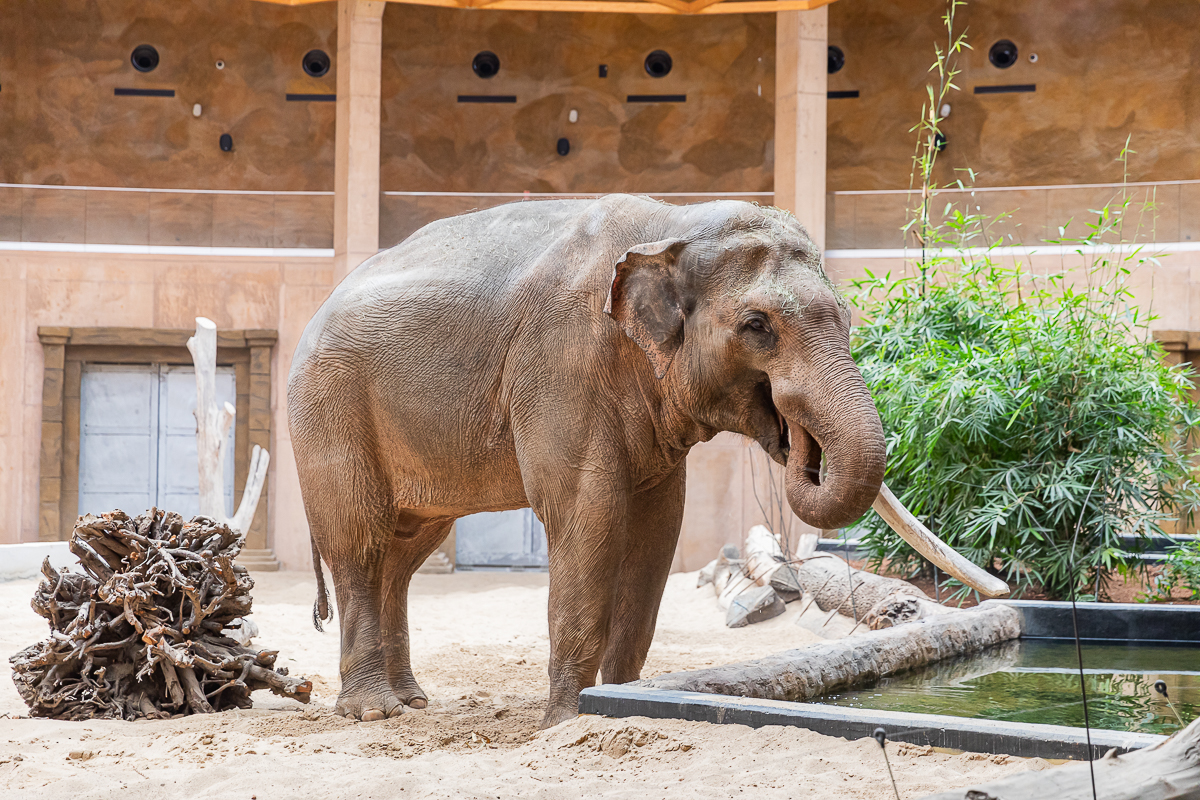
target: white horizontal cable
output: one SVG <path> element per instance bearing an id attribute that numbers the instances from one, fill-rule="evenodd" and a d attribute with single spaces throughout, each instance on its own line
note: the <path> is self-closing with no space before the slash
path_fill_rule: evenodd
<path id="1" fill-rule="evenodd" d="M 1174 180 L 1113 183 L 1000 186 L 949 187 L 936 189 L 936 194 L 951 193 L 999 192 L 1105 188 L 1116 189 L 1131 187 L 1150 187 L 1200 184 L 1200 180 Z M 840 190 L 828 193 L 839 196 L 868 195 L 898 195 L 921 194 L 922 188 L 906 189 L 860 190 Z"/>
<path id="2" fill-rule="evenodd" d="M 0 241 L 0 252 L 9 251 L 139 255 L 169 255 L 235 257 L 306 258 L 332 258 L 335 254 L 333 248 L 273 248 L 136 245 Z"/>
<path id="3" fill-rule="evenodd" d="M 49 185 L 6 183 L 0 183 L 1 188 L 60 190 L 106 192 L 131 192 L 189 194 L 241 195 L 324 196 L 334 196 L 334 191 L 285 191 L 251 190 L 193 189 L 181 189 L 134 187 L 119 187 L 60 185 Z"/>
<path id="4" fill-rule="evenodd" d="M 825 259 L 901 259 L 925 257 L 973 257 L 988 254 L 998 257 L 1087 255 L 1122 253 L 1130 253 L 1136 250 L 1141 254 L 1148 256 L 1193 252 L 1200 252 L 1200 242 L 1189 241 L 1185 242 L 1174 242 L 1078 245 L 1056 245 L 1052 244 L 962 248 L 932 248 L 924 251 L 912 248 L 874 249 L 832 249 L 825 252 Z"/>
<path id="5" fill-rule="evenodd" d="M 566 198 L 589 199 L 602 197 L 612 192 L 599 193 L 505 192 L 450 192 L 428 191 L 383 191 L 382 195 L 389 196 L 439 197 L 500 197 L 529 198 Z M 656 197 L 774 197 L 774 192 L 697 192 L 622 192 L 620 193 Z"/>
<path id="6" fill-rule="evenodd" d="M 0 251 L 49 252 L 106 254 L 179 255 L 233 257 L 277 257 L 330 258 L 334 256 L 333 248 L 272 248 L 201 246 L 178 246 L 0 241 Z M 1120 252 L 1131 252 L 1138 246 L 1145 255 L 1167 255 L 1175 253 L 1200 252 L 1200 242 L 1176 242 L 1139 245 L 1097 245 L 1081 246 L 1055 245 L 954 249 L 932 249 L 924 251 L 926 257 L 944 257 L 979 256 L 988 253 L 996 257 L 1106 254 Z M 920 257 L 921 250 L 896 248 L 892 249 L 839 249 L 826 251 L 825 259 L 902 259 Z"/>

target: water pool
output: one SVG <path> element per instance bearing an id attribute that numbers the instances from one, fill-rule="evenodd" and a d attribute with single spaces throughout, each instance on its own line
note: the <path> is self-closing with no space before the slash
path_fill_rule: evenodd
<path id="1" fill-rule="evenodd" d="M 1084 725 L 1075 644 L 1069 640 L 1015 640 L 971 656 L 941 662 L 880 680 L 871 688 L 829 695 L 810 701 L 841 706 L 1080 727 Z M 1200 715 L 1200 648 L 1189 646 L 1131 644 L 1083 644 L 1083 659 L 1090 725 L 1095 728 L 1170 735 L 1180 727 L 1166 702 L 1152 689 L 1156 680 L 1164 680 L 1176 709 L 1186 723 Z"/>

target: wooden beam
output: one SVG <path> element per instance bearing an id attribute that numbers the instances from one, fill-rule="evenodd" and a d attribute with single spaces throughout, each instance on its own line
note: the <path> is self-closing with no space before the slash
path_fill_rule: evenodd
<path id="1" fill-rule="evenodd" d="M 650 0 L 648 1 L 674 10 L 680 13 L 685 14 L 693 13 L 690 10 L 691 3 L 687 0 Z"/>
<path id="2" fill-rule="evenodd" d="M 678 15 L 766 13 L 811 10 L 830 4 L 836 0 L 690 0 L 588 0 L 387 0 L 387 2 L 445 7 L 495 10 L 558 11 L 586 13 L 671 14 Z M 304 5 L 331 0 L 254 0 L 260 2 L 290 6 Z"/>
<path id="3" fill-rule="evenodd" d="M 689 13 L 696 14 L 713 5 L 722 2 L 722 0 L 691 0 Z"/>

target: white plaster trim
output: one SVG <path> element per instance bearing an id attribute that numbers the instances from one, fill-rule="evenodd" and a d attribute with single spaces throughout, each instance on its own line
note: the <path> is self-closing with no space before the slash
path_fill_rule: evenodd
<path id="1" fill-rule="evenodd" d="M 37 577 L 44 559 L 49 557 L 52 566 L 56 569 L 78 565 L 78 559 L 69 551 L 67 542 L 36 542 L 30 543 L 0 545 L 0 581 Z"/>
<path id="2" fill-rule="evenodd" d="M 1107 188 L 1116 189 L 1128 187 L 1168 186 L 1200 184 L 1200 179 L 1190 180 L 1174 180 L 1113 183 L 1073 184 L 976 187 L 950 187 L 937 189 L 935 194 L 949 193 L 970 194 L 977 192 L 995 192 Z M 844 190 L 828 192 L 829 194 L 841 196 L 864 195 L 896 195 L 919 194 L 923 191 L 920 187 L 911 189 L 865 190 Z"/>
<path id="3" fill-rule="evenodd" d="M 114 187 L 71 185 L 49 185 L 6 183 L 0 183 L 0 188 L 40 189 L 81 191 L 116 192 L 136 192 L 186 194 L 256 195 L 315 196 L 334 196 L 334 191 L 281 191 L 259 190 L 183 189 L 137 187 Z"/>
<path id="4" fill-rule="evenodd" d="M 589 199 L 602 197 L 613 192 L 597 193 L 578 192 L 574 193 L 525 192 L 450 192 L 428 191 L 383 191 L 384 196 L 444 197 L 503 197 L 526 198 L 566 198 Z M 697 192 L 620 192 L 618 193 L 655 197 L 774 197 L 774 192 Z"/>
<path id="5" fill-rule="evenodd" d="M 336 252 L 331 248 L 275 248 L 127 245 L 76 243 L 24 242 L 0 241 L 0 251 L 80 253 L 103 254 L 206 256 L 229 257 L 308 258 L 332 258 Z"/>
<path id="6" fill-rule="evenodd" d="M 978 247 L 960 249 L 954 248 L 931 249 L 924 251 L 927 256 L 954 257 L 990 254 L 998 257 L 1086 255 L 1141 252 L 1149 256 L 1169 255 L 1179 253 L 1200 252 L 1200 242 L 1188 242 L 1081 245 L 1047 245 Z M 911 248 L 896 248 L 892 249 L 838 249 L 825 251 L 825 259 L 907 259 L 920 257 L 922 251 Z"/>

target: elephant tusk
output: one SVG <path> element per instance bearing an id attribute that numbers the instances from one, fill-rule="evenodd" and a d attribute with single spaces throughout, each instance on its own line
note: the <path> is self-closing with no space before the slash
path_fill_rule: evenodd
<path id="1" fill-rule="evenodd" d="M 885 484 L 881 484 L 880 491 L 873 505 L 874 509 L 894 531 L 926 558 L 941 569 L 968 586 L 990 597 L 1006 596 L 1010 591 L 1009 586 L 1002 580 L 988 573 L 959 554 L 938 538 L 904 507 Z"/>

